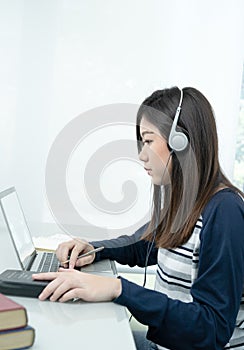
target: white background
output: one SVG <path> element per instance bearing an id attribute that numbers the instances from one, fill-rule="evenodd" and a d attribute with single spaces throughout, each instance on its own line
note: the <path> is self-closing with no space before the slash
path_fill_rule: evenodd
<path id="1" fill-rule="evenodd" d="M 232 178 L 235 150 L 236 130 L 239 111 L 239 104 L 244 47 L 244 2 L 236 0 L 232 1 L 220 0 L 171 0 L 120 0 L 0 0 L 0 174 L 0 191 L 14 185 L 17 189 L 28 221 L 53 221 L 47 204 L 45 192 L 45 167 L 49 150 L 54 140 L 59 133 L 73 118 L 89 109 L 103 105 L 122 102 L 139 104 L 156 89 L 177 85 L 181 87 L 193 86 L 201 90 L 210 101 L 215 111 L 219 135 L 221 165 L 228 176 Z M 130 225 L 134 217 L 147 212 L 149 206 L 150 182 L 138 164 L 138 188 L 143 198 L 135 209 L 123 218 L 123 225 Z M 102 180 L 104 194 L 111 200 L 119 200 L 118 187 L 122 187 L 124 174 L 119 185 L 117 175 L 122 172 L 121 164 L 118 173 L 113 169 L 117 181 L 106 183 L 106 178 Z M 95 225 L 99 217 L 99 225 L 116 227 L 121 220 L 119 215 L 117 224 L 105 218 L 102 223 L 102 214 L 94 211 L 87 204 L 87 213 Z M 83 150 L 85 159 L 90 148 L 88 144 Z M 77 163 L 77 172 L 85 164 Z M 130 163 L 124 168 L 130 175 Z M 135 137 L 132 131 L 130 138 Z"/>

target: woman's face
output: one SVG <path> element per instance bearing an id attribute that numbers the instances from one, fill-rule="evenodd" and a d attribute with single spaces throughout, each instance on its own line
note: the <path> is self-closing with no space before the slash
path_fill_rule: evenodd
<path id="1" fill-rule="evenodd" d="M 153 184 L 158 185 L 164 185 L 168 184 L 170 180 L 169 175 L 171 171 L 171 154 L 169 150 L 167 145 L 167 141 L 161 135 L 158 128 L 148 121 L 143 117 L 141 121 L 140 128 L 140 133 L 142 140 L 143 145 L 141 151 L 139 155 L 139 159 L 144 163 L 144 168 L 147 172 L 152 178 Z M 167 169 L 165 168 L 167 164 Z"/>

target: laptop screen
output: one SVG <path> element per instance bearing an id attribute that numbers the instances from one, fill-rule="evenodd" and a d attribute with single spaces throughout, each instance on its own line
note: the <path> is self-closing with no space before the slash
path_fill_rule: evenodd
<path id="1" fill-rule="evenodd" d="M 0 193 L 0 202 L 4 217 L 9 231 L 22 266 L 22 268 L 26 268 L 31 256 L 35 253 L 35 248 L 24 215 L 18 196 L 14 187 L 11 188 Z"/>

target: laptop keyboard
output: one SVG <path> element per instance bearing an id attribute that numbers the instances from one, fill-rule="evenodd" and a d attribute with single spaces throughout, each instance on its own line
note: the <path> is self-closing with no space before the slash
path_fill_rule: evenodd
<path id="1" fill-rule="evenodd" d="M 50 272 L 55 272 L 58 270 L 59 266 L 59 262 L 57 258 L 55 253 L 48 252 L 44 252 L 42 258 L 38 267 L 37 272 L 47 272 L 52 271 Z"/>

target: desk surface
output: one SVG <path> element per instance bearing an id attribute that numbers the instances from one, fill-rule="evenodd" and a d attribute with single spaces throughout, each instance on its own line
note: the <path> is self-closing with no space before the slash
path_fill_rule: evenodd
<path id="1" fill-rule="evenodd" d="M 135 348 L 134 341 L 132 336 L 125 309 L 112 303 L 86 303 L 82 302 L 68 303 L 61 303 L 53 302 L 21 297 L 10 297 L 26 307 L 28 314 L 29 324 L 35 328 L 36 332 L 36 337 L 33 349 L 47 350 L 60 349 L 107 349 L 131 350 Z"/>
<path id="2" fill-rule="evenodd" d="M 128 319 L 127 313 L 125 308 L 111 302 L 93 303 L 89 303 L 80 301 L 74 302 L 62 303 L 46 301 L 40 301 L 34 298 L 16 297 L 10 297 L 27 308 L 29 324 L 35 328 L 36 332 L 36 337 L 35 342 L 32 348 L 36 350 L 49 350 L 58 349 L 63 350 L 72 349 L 87 348 L 93 350 L 98 349 L 135 350 L 135 346 Z M 20 268 L 8 233 L 2 226 L 0 232 L 0 268 L 1 272 L 8 268 Z"/>

